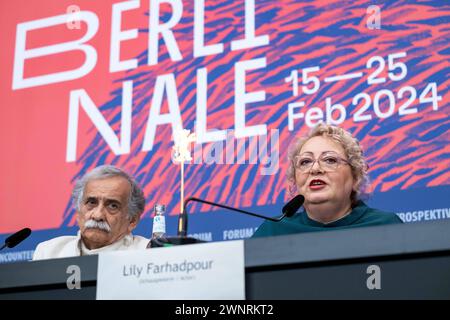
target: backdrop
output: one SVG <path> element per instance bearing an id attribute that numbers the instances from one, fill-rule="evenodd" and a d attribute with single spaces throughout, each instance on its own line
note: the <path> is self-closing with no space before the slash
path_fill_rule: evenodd
<path id="1" fill-rule="evenodd" d="M 180 199 L 180 166 L 171 162 L 174 130 L 184 128 L 196 133 L 197 140 L 192 146 L 193 161 L 185 166 L 185 194 L 269 215 L 278 215 L 282 206 L 290 197 L 286 176 L 288 146 L 296 136 L 302 136 L 320 121 L 342 126 L 361 141 L 369 163 L 373 194 L 369 205 L 396 212 L 406 223 L 450 218 L 449 102 L 450 6 L 447 1 L 391 1 L 195 0 L 99 1 L 69 0 L 15 0 L 0 3 L 1 44 L 0 59 L 1 72 L 0 163 L 0 240 L 23 227 L 31 227 L 33 235 L 17 247 L 1 252 L 0 262 L 30 259 L 36 243 L 59 235 L 76 233 L 75 211 L 69 195 L 77 178 L 100 164 L 114 164 L 131 173 L 144 188 L 147 204 L 143 220 L 135 233 L 150 237 L 153 207 L 158 202 L 167 206 L 167 233 L 175 235 Z M 220 211 L 207 206 L 191 205 L 190 210 L 189 233 L 208 241 L 248 238 L 262 221 L 236 213 Z"/>

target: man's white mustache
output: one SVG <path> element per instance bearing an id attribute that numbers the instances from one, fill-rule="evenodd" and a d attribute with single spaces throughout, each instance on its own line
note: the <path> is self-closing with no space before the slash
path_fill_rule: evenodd
<path id="1" fill-rule="evenodd" d="M 85 227 L 86 229 L 95 228 L 109 232 L 111 231 L 111 229 L 107 222 L 103 221 L 97 221 L 93 219 L 90 219 L 85 222 Z"/>

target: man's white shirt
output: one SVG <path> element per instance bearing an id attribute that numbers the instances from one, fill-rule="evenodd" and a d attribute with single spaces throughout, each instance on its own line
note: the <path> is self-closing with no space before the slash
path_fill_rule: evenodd
<path id="1" fill-rule="evenodd" d="M 79 230 L 77 236 L 62 236 L 40 243 L 36 248 L 33 256 L 33 260 L 38 260 L 69 257 L 84 255 L 90 255 L 97 254 L 101 252 L 111 251 L 145 249 L 150 240 L 140 236 L 136 236 L 130 233 L 119 240 L 107 246 L 91 250 L 86 247 L 81 239 L 81 234 Z"/>

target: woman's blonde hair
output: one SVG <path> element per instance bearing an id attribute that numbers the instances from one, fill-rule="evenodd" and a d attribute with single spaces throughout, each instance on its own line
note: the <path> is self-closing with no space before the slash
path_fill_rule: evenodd
<path id="1" fill-rule="evenodd" d="M 289 166 L 287 172 L 287 177 L 290 184 L 289 189 L 292 194 L 296 194 L 298 190 L 297 189 L 295 174 L 295 159 L 301 150 L 304 144 L 313 137 L 322 136 L 333 140 L 340 144 L 343 148 L 351 169 L 352 175 L 356 182 L 356 190 L 352 191 L 351 196 L 352 206 L 359 200 L 368 196 L 369 190 L 368 167 L 367 163 L 363 155 L 363 151 L 357 139 L 352 136 L 349 132 L 341 128 L 321 123 L 314 128 L 307 136 L 298 138 L 290 146 L 288 154 Z"/>

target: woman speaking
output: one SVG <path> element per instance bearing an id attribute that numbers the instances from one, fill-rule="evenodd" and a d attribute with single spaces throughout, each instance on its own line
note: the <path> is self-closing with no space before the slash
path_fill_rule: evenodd
<path id="1" fill-rule="evenodd" d="M 305 200 L 303 207 L 304 211 L 298 212 L 294 215 L 279 222 L 266 221 L 258 228 L 253 237 L 271 236 L 314 231 L 320 231 L 369 226 L 398 223 L 402 223 L 401 219 L 394 213 L 386 212 L 368 207 L 360 198 L 365 195 L 368 184 L 367 171 L 368 167 L 357 139 L 353 138 L 349 132 L 337 127 L 323 124 L 318 124 L 307 137 L 301 138 L 296 141 L 289 152 L 289 166 L 287 174 L 292 194 L 300 194 L 304 196 Z"/>

